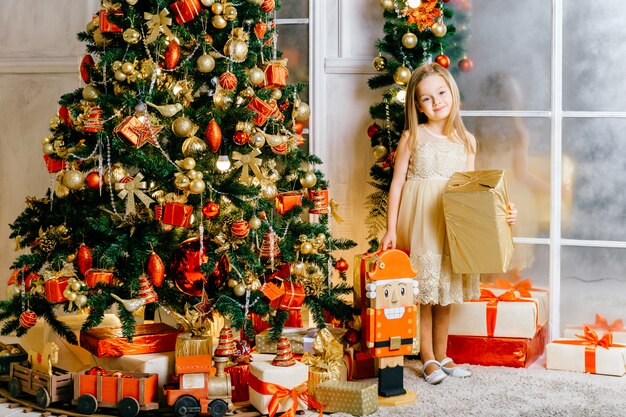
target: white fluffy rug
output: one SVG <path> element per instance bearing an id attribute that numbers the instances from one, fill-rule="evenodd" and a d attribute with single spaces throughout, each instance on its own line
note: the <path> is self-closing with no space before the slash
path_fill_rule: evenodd
<path id="1" fill-rule="evenodd" d="M 451 417 L 467 417 L 471 416 L 490 417 L 544 417 L 548 416 L 569 417 L 585 417 L 594 416 L 611 417 L 626 416 L 626 376 L 622 378 L 562 371 L 550 371 L 534 364 L 530 369 L 523 369 L 500 367 L 489 367 L 465 365 L 474 372 L 470 378 L 461 379 L 448 377 L 440 385 L 430 386 L 421 377 L 421 362 L 413 360 L 406 360 L 404 374 L 405 388 L 415 391 L 418 397 L 413 405 L 405 407 L 382 407 L 370 417 L 388 416 Z M 334 417 L 349 416 L 343 413 L 334 413 Z"/>

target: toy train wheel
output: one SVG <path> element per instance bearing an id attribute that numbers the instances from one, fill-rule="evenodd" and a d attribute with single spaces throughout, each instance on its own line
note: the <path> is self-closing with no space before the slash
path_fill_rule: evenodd
<path id="1" fill-rule="evenodd" d="M 198 401 L 194 398 L 188 395 L 186 395 L 178 398 L 174 404 L 174 413 L 176 417 L 195 417 L 198 413 L 200 409 Z"/>
<path id="2" fill-rule="evenodd" d="M 46 408 L 50 405 L 51 401 L 51 398 L 48 392 L 44 387 L 40 387 L 37 392 L 36 395 L 37 404 L 44 408 Z"/>
<path id="3" fill-rule="evenodd" d="M 118 409 L 121 417 L 135 417 L 139 413 L 140 407 L 139 403 L 136 398 L 130 397 L 126 397 L 118 402 Z"/>
<path id="4" fill-rule="evenodd" d="M 228 409 L 228 406 L 226 402 L 220 399 L 217 399 L 212 401 L 209 405 L 209 411 L 211 416 L 214 417 L 223 417 Z"/>
<path id="5" fill-rule="evenodd" d="M 10 379 L 8 388 L 10 393 L 12 397 L 18 397 L 22 392 L 22 386 L 20 380 L 14 377 Z"/>
<path id="6" fill-rule="evenodd" d="M 90 415 L 94 413 L 97 409 L 98 405 L 98 402 L 94 395 L 88 394 L 83 394 L 78 397 L 77 402 L 77 411 L 82 414 Z"/>

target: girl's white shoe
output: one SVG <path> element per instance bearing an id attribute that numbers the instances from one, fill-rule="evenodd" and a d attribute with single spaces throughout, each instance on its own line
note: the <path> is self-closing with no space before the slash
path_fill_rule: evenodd
<path id="1" fill-rule="evenodd" d="M 441 364 L 435 360 L 428 360 L 423 364 L 422 373 L 425 379 L 429 384 L 434 385 L 439 383 L 445 379 L 447 375 L 442 370 Z M 436 364 L 439 368 L 427 375 L 426 372 L 426 367 L 430 364 Z"/>
<path id="2" fill-rule="evenodd" d="M 445 367 L 446 364 L 452 362 L 452 358 L 446 357 L 440 363 L 440 368 L 445 374 L 453 377 L 462 378 L 468 377 L 472 375 L 471 371 L 467 369 L 463 368 L 457 366 L 449 368 Z"/>

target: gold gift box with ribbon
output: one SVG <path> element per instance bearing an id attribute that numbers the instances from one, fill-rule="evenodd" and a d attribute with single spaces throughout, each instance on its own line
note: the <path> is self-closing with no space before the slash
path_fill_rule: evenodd
<path id="1" fill-rule="evenodd" d="M 443 205 L 453 273 L 501 273 L 506 272 L 514 250 L 511 227 L 506 221 L 508 199 L 503 170 L 486 170 L 482 171 L 458 172 L 452 175 L 443 193 Z"/>

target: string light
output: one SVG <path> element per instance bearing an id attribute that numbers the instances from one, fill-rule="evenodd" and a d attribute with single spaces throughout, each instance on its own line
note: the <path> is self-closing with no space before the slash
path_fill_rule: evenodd
<path id="1" fill-rule="evenodd" d="M 216 163 L 216 167 L 219 171 L 224 172 L 231 168 L 231 163 L 227 155 L 220 155 L 217 160 Z"/>

